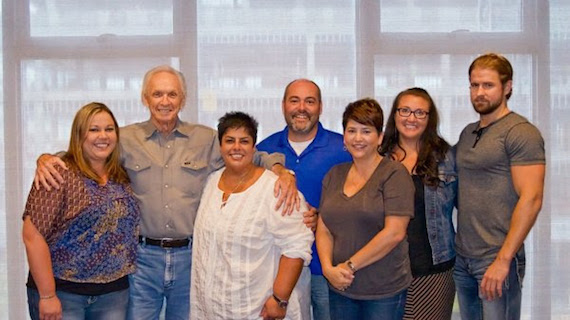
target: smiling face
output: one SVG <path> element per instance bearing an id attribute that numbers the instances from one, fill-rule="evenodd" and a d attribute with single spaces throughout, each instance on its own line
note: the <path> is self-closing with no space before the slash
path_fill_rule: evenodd
<path id="1" fill-rule="evenodd" d="M 180 82 L 177 76 L 169 72 L 164 71 L 154 74 L 149 80 L 145 94 L 143 96 L 143 102 L 149 109 L 151 113 L 151 122 L 162 132 L 170 132 L 174 127 L 178 118 L 178 115 L 184 103 L 184 97 Z"/>
<path id="2" fill-rule="evenodd" d="M 400 139 L 404 139 L 418 141 L 423 133 L 425 132 L 429 118 L 429 112 L 430 112 L 429 103 L 426 99 L 418 96 L 407 94 L 409 95 L 403 95 L 399 100 L 397 108 L 400 109 L 409 109 L 412 113 L 407 117 L 402 117 L 398 111 L 394 114 L 395 125 Z M 421 110 L 428 113 L 427 117 L 423 119 L 418 119 L 414 113 L 417 110 Z"/>
<path id="3" fill-rule="evenodd" d="M 378 147 L 381 143 L 383 135 L 373 126 L 359 123 L 351 119 L 349 119 L 346 124 L 343 136 L 345 146 L 354 159 L 367 159 L 370 157 L 374 157 L 378 152 Z"/>
<path id="4" fill-rule="evenodd" d="M 319 96 L 318 88 L 312 82 L 305 80 L 298 80 L 289 85 L 282 103 L 282 107 L 284 116 L 289 129 L 289 139 L 300 142 L 309 140 L 315 137 L 317 130 L 317 125 L 322 109 L 322 105 Z"/>
<path id="5" fill-rule="evenodd" d="M 242 127 L 238 128 L 228 128 L 221 138 L 220 151 L 226 167 L 237 172 L 244 172 L 253 162 L 253 156 L 255 151 L 253 137 Z"/>
<path id="6" fill-rule="evenodd" d="M 505 85 L 502 84 L 498 72 L 492 69 L 482 68 L 476 68 L 471 71 L 470 78 L 470 93 L 471 101 L 475 111 L 481 115 L 490 115 L 499 113 L 504 108 L 506 108 L 507 96 L 511 91 L 512 81 L 510 80 L 505 83 Z"/>
<path id="7" fill-rule="evenodd" d="M 106 112 L 99 112 L 93 116 L 89 122 L 83 143 L 82 144 L 82 149 L 85 159 L 90 163 L 92 167 L 103 164 L 104 165 L 109 156 L 115 148 L 117 143 L 117 134 L 115 124 L 111 115 Z"/>

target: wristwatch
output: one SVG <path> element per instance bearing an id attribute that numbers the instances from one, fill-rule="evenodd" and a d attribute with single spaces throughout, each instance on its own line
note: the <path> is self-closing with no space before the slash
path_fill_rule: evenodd
<path id="1" fill-rule="evenodd" d="M 278 297 L 273 293 L 272 295 L 274 300 L 277 302 L 279 307 L 283 309 L 286 309 L 288 305 L 288 301 L 287 300 L 283 300 Z"/>

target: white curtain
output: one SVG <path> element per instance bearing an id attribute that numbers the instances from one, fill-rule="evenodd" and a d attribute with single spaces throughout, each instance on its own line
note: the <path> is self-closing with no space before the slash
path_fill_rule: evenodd
<path id="1" fill-rule="evenodd" d="M 403 89 L 414 86 L 424 87 L 433 95 L 441 114 L 440 132 L 452 143 L 456 142 L 460 131 L 467 123 L 478 119 L 469 101 L 467 69 L 474 57 L 491 50 L 505 54 L 515 67 L 514 92 L 509 102 L 510 108 L 524 115 L 541 129 L 547 145 L 547 183 L 543 209 L 531 234 L 527 239 L 528 265 L 524 284 L 523 319 L 568 319 L 570 315 L 570 274 L 565 270 L 570 261 L 570 196 L 570 145 L 567 141 L 570 97 L 570 2 L 565 0 L 313 0 L 309 1 L 249 0 L 4 0 L 2 8 L 2 48 L 0 128 L 0 189 L 0 319 L 26 319 L 27 307 L 24 286 L 27 270 L 21 236 L 21 214 L 32 181 L 36 158 L 42 153 L 66 149 L 72 118 L 79 107 L 90 101 L 99 101 L 109 105 L 122 125 L 148 119 L 149 115 L 140 102 L 141 79 L 147 69 L 158 64 L 169 64 L 182 70 L 187 77 L 189 97 L 181 118 L 214 127 L 220 115 L 231 110 L 243 110 L 259 119 L 261 138 L 284 127 L 280 104 L 285 84 L 297 77 L 314 79 L 322 87 L 324 110 L 321 120 L 325 126 L 340 132 L 342 111 L 348 102 L 364 96 L 375 97 L 387 111 L 395 95 Z"/>

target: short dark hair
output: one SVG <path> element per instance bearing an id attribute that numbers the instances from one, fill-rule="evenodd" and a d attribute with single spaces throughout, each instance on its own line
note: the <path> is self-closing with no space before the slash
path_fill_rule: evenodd
<path id="1" fill-rule="evenodd" d="M 500 80 L 503 86 L 503 88 L 508 81 L 513 79 L 513 70 L 512 66 L 508 60 L 503 56 L 499 54 L 495 53 L 486 53 L 476 58 L 471 64 L 469 68 L 468 75 L 470 77 L 472 72 L 475 68 L 488 69 L 495 70 L 499 75 Z M 511 90 L 506 96 L 507 100 L 509 99 L 512 94 L 512 87 Z"/>
<path id="2" fill-rule="evenodd" d="M 349 120 L 353 120 L 361 124 L 365 125 L 369 125 L 375 127 L 378 133 L 382 133 L 383 123 L 383 112 L 381 107 L 379 103 L 375 100 L 371 98 L 365 98 L 353 102 L 348 104 L 343 114 L 343 119 L 342 121 L 343 129 L 346 130 L 347 123 Z"/>
<path id="3" fill-rule="evenodd" d="M 218 130 L 218 139 L 221 145 L 222 138 L 228 129 L 233 129 L 244 128 L 247 133 L 253 138 L 253 144 L 256 145 L 257 137 L 258 123 L 253 117 L 248 114 L 242 112 L 236 111 L 238 112 L 229 112 L 220 118 L 217 128 Z"/>

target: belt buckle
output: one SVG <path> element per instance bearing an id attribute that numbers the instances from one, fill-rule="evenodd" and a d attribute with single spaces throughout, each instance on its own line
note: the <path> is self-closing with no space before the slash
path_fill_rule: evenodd
<path id="1" fill-rule="evenodd" d="M 160 240 L 160 247 L 163 248 L 169 248 L 169 246 L 167 246 L 169 240 L 168 239 L 164 239 L 164 238 Z"/>

